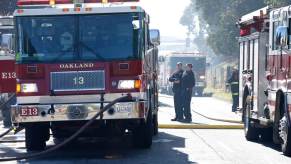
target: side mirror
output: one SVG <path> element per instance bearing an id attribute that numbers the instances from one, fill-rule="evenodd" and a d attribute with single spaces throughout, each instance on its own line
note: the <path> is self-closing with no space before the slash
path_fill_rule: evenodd
<path id="1" fill-rule="evenodd" d="M 286 26 L 279 26 L 276 30 L 276 45 L 281 47 L 285 47 L 288 46 L 288 27 Z"/>
<path id="2" fill-rule="evenodd" d="M 151 44 L 152 44 L 156 46 L 160 45 L 160 31 L 156 29 L 152 29 L 151 31 L 150 29 L 150 40 Z"/>

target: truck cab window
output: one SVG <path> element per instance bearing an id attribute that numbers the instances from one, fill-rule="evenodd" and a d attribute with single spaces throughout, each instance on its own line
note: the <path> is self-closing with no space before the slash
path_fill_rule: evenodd
<path id="1" fill-rule="evenodd" d="M 280 24 L 280 22 L 279 21 L 275 21 L 274 23 L 273 21 L 273 28 L 272 43 L 272 50 L 278 50 L 279 48 L 279 47 L 276 43 L 276 31 Z"/>

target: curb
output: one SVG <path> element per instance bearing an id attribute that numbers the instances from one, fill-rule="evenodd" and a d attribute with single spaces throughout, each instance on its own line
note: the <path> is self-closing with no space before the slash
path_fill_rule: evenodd
<path id="1" fill-rule="evenodd" d="M 207 125 L 191 124 L 180 124 L 182 125 L 174 124 L 160 124 L 159 127 L 161 129 L 242 129 L 245 127 L 242 125 Z"/>

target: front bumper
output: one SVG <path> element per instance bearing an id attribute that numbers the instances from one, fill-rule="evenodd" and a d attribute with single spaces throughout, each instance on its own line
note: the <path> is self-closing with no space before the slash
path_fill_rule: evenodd
<path id="1" fill-rule="evenodd" d="M 17 105 L 12 106 L 11 110 L 11 114 L 12 122 L 15 123 L 44 122 L 67 121 L 90 120 L 93 116 L 99 112 L 101 107 L 101 95 L 72 95 L 70 96 L 37 96 L 17 97 Z M 136 93 L 130 93 L 134 101 L 125 102 L 121 102 L 116 104 L 109 110 L 103 113 L 102 119 L 106 120 L 129 119 L 145 119 L 147 111 L 145 110 L 147 104 L 145 98 L 145 93 L 138 92 Z M 109 103 L 115 100 L 116 98 L 124 96 L 126 94 L 116 93 L 104 94 L 103 108 Z M 23 114 L 23 109 L 37 109 L 37 113 L 34 111 L 27 111 Z"/>
<path id="2" fill-rule="evenodd" d="M 12 122 L 15 123 L 44 122 L 66 121 L 89 120 L 96 114 L 100 111 L 101 103 L 90 103 L 88 104 L 67 104 L 45 105 L 18 105 L 12 106 Z M 115 104 L 111 109 L 103 113 L 103 118 L 101 118 L 105 120 L 128 119 L 144 119 L 145 117 L 144 102 L 124 102 Z M 37 108 L 37 115 L 31 116 L 23 115 L 22 109 L 29 109 Z M 108 105 L 104 102 L 104 106 Z"/>

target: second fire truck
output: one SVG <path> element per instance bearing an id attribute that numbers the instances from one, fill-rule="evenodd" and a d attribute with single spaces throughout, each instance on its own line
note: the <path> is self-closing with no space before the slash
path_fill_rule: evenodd
<path id="1" fill-rule="evenodd" d="M 243 112 L 243 119 L 245 127 L 245 135 L 247 140 L 255 140 L 260 137 L 263 140 L 272 140 L 276 143 L 281 145 L 282 150 L 285 155 L 291 156 L 291 69 L 291 6 L 287 6 L 279 9 L 271 9 L 267 7 L 251 13 L 242 17 L 238 23 L 240 30 L 240 37 L 239 39 L 240 51 L 240 107 Z"/>
<path id="2" fill-rule="evenodd" d="M 81 136 L 98 136 L 102 137 L 121 136 L 127 133 L 133 134 L 133 143 L 137 146 L 143 148 L 150 148 L 152 141 L 152 135 L 157 133 L 157 95 L 157 66 L 159 38 L 159 30 L 149 30 L 150 17 L 141 7 L 126 5 L 117 5 L 109 3 L 118 1 L 82 0 L 77 1 L 65 0 L 19 0 L 14 14 L 16 31 L 16 53 L 15 61 L 16 81 L 17 104 L 12 107 L 12 120 L 14 125 L 25 128 L 26 149 L 31 150 L 43 150 L 50 137 L 50 129 L 54 138 L 61 139 L 69 137 L 81 127 L 107 104 L 124 95 L 131 95 L 128 100 L 116 104 L 84 132 Z"/>
<path id="3" fill-rule="evenodd" d="M 206 55 L 203 54 L 198 52 L 167 52 L 162 56 L 160 58 L 160 77 L 159 75 L 160 81 L 160 91 L 163 93 L 172 94 L 172 85 L 168 80 L 172 73 L 174 73 L 176 69 L 176 65 L 178 62 L 182 62 L 184 66 L 185 65 L 190 62 L 193 66 L 193 70 L 195 74 L 196 82 L 193 92 L 193 95 L 199 96 L 203 96 L 203 92 L 206 87 Z"/>

